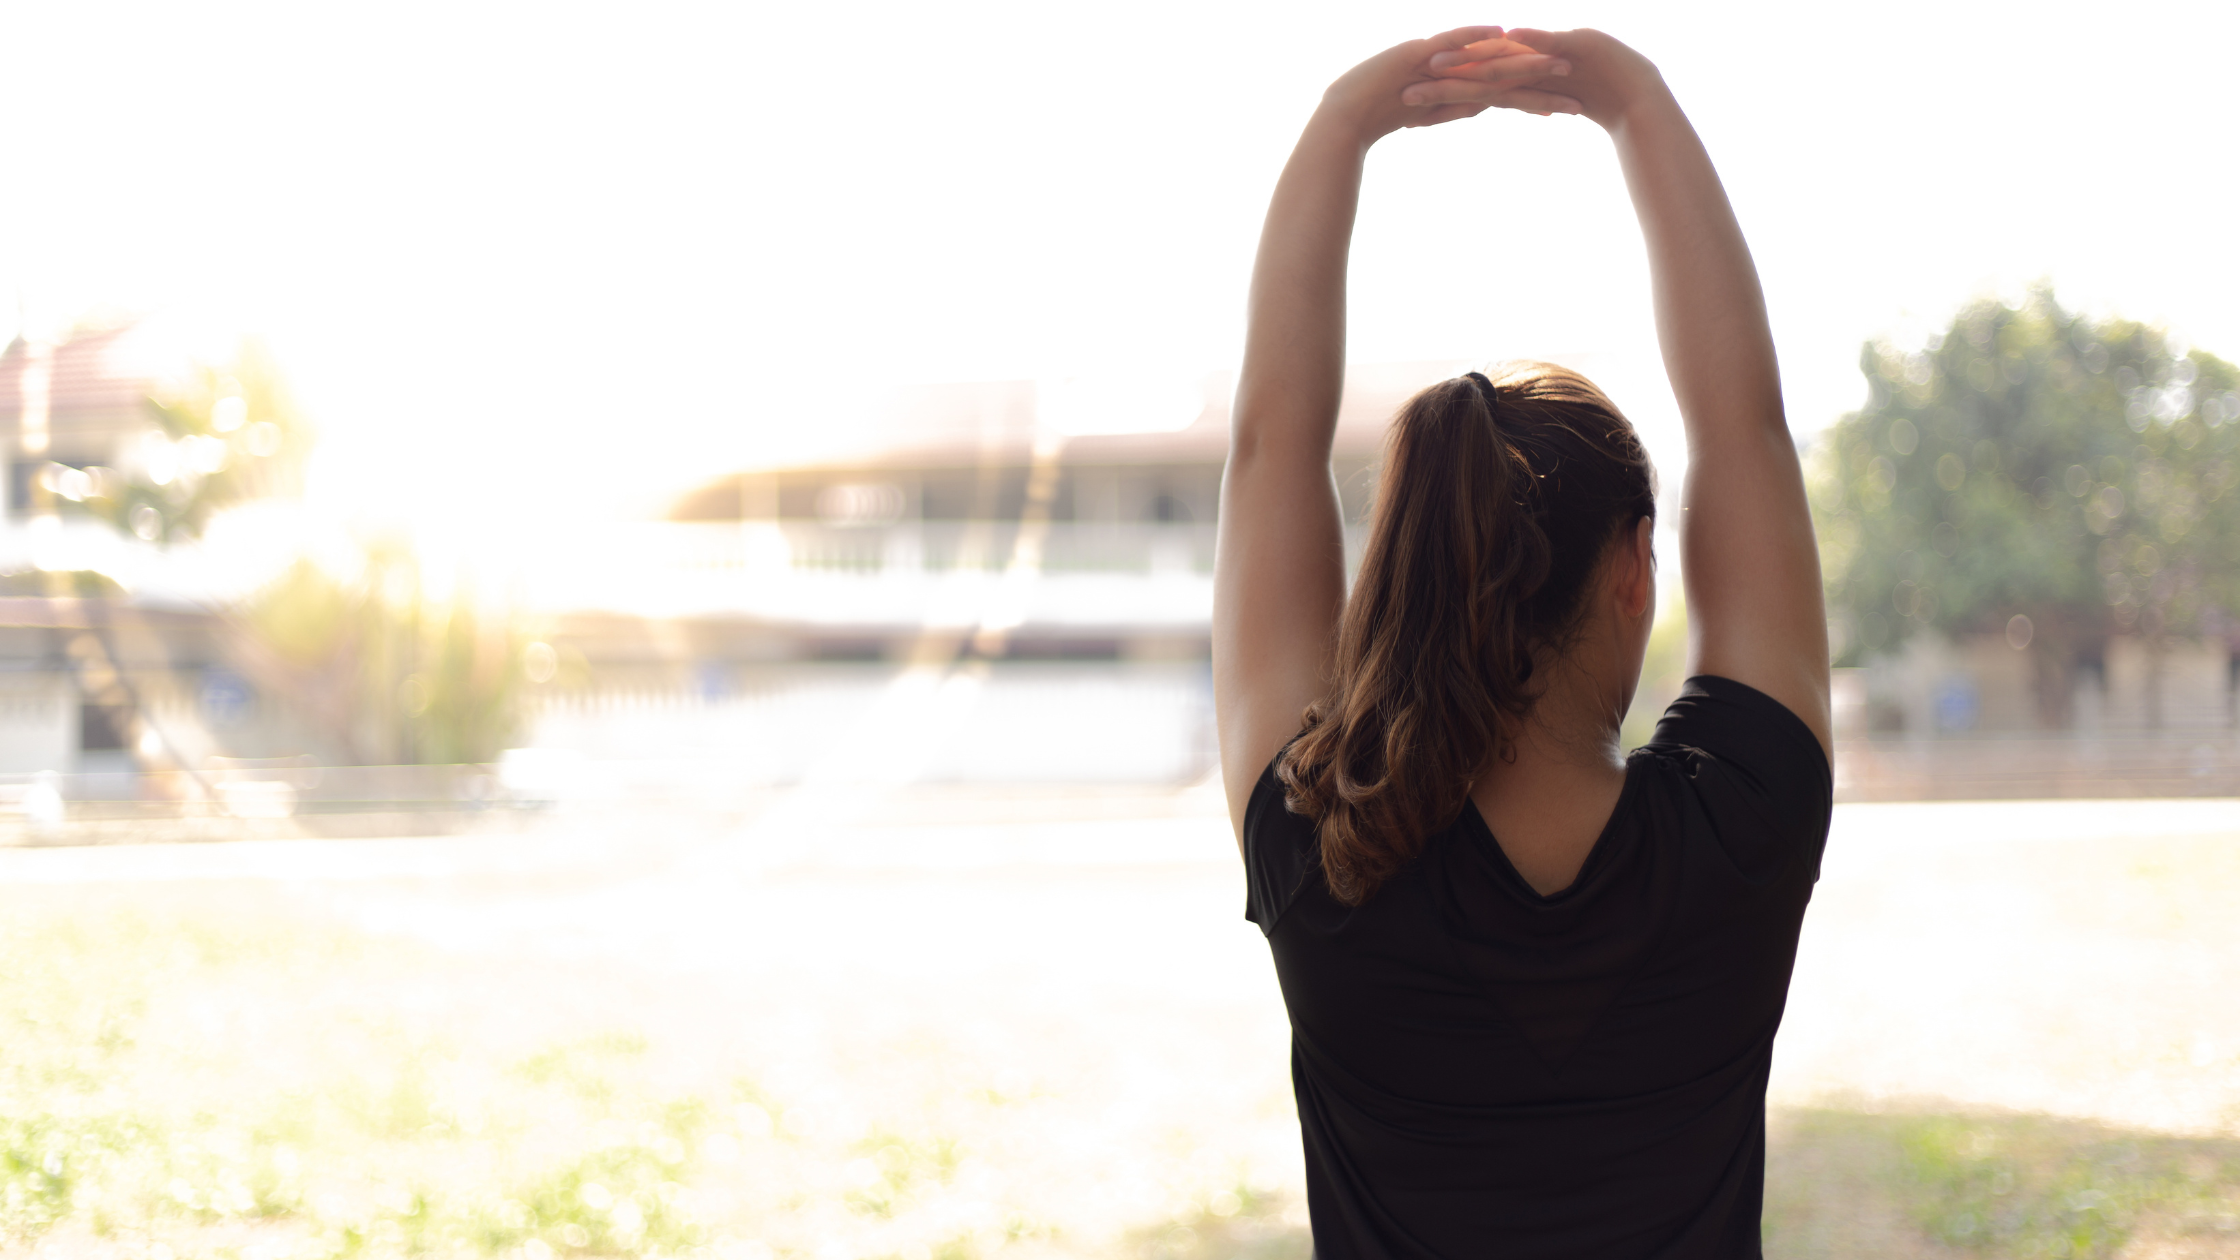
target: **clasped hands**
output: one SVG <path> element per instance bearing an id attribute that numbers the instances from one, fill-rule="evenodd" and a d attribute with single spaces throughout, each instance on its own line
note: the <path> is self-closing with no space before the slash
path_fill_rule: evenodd
<path id="1" fill-rule="evenodd" d="M 1489 108 L 1506 108 L 1543 116 L 1560 113 L 1583 115 L 1609 128 L 1639 100 L 1663 87 L 1654 65 L 1618 41 L 1593 29 L 1556 32 L 1477 25 L 1398 45 L 1363 62 L 1330 86 L 1322 107 L 1358 129 L 1365 143 L 1398 128 L 1428 126 L 1473 116 Z"/>

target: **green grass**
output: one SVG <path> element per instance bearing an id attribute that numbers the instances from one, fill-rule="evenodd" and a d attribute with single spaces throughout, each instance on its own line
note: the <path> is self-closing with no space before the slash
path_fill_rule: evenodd
<path id="1" fill-rule="evenodd" d="M 636 1070 L 646 1041 L 628 1032 L 566 1040 L 508 1062 L 489 1062 L 488 1046 L 453 1044 L 438 1032 L 399 1026 L 380 1011 L 343 1009 L 297 1021 L 305 994 L 379 980 L 380 955 L 414 950 L 289 923 L 222 929 L 197 920 L 155 924 L 125 914 L 92 919 L 14 914 L 0 935 L 0 1251 L 53 1242 L 65 1250 L 153 1256 L 556 1255 L 680 1255 L 722 1240 L 723 1213 L 695 1209 L 686 1184 L 711 1168 L 710 1145 L 736 1162 L 744 1145 L 797 1145 L 760 1110 L 733 1110 L 703 1096 L 665 1093 Z M 887 1182 L 900 1195 L 923 1160 L 955 1166 L 955 1142 L 881 1134 L 876 1153 L 907 1151 Z M 735 1082 L 730 1095 L 760 1097 L 753 1082 Z"/>
<path id="2" fill-rule="evenodd" d="M 403 1257 L 711 1256 L 727 1260 L 1023 1260 L 1095 1254 L 1157 1260 L 1303 1260 L 1311 1251 L 1297 1201 L 1207 1135 L 1139 1128 L 1130 1150 L 1080 1149 L 1082 1120 L 1106 1113 L 1101 1089 L 1012 1056 L 1001 1071 L 920 1027 L 903 1028 L 815 1081 L 783 1079 L 715 1033 L 589 1027 L 578 1017 L 537 1020 L 580 986 L 554 962 L 497 972 L 426 948 L 280 915 L 64 901 L 0 914 L 0 1259 L 37 1252 L 141 1260 Z M 1767 1254 L 1777 1257 L 2116 1257 L 2138 1240 L 2181 1240 L 2197 1255 L 2240 1254 L 2240 1142 L 2156 1136 L 2043 1117 L 1826 1110 L 1778 1113 L 1768 1161 Z M 1125 1206 L 1114 1228 L 1082 1229 L 1108 1164 L 1130 1161 L 1165 1188 L 1164 1206 Z M 582 1004 L 596 1015 L 616 1004 L 604 989 Z"/>
<path id="3" fill-rule="evenodd" d="M 1146 1260 L 1309 1260 L 1312 1254 L 1311 1238 L 1305 1226 L 1284 1215 L 1285 1199 L 1263 1192 L 1241 1180 L 1183 1208 L 1172 1219 L 1135 1230 L 1124 1241 L 1123 1253 Z"/>
<path id="4" fill-rule="evenodd" d="M 2134 1241 L 2177 1243 L 2182 1257 L 2240 1256 L 2240 1142 L 2135 1133 L 2077 1121 L 2018 1115 L 1887 1114 L 1823 1109 L 1779 1113 L 1769 1149 L 1764 1253 L 1775 1260 L 1894 1260 L 1899 1257 L 2096 1260 L 2120 1255 Z M 1128 1239 L 1128 1253 L 1146 1260 L 1308 1260 L 1312 1246 L 1303 1229 L 1276 1218 L 1270 1204 L 1241 1187 L 1227 1200 L 1138 1231 Z"/>
<path id="5" fill-rule="evenodd" d="M 1786 1113 L 1770 1154 L 1766 1219 L 1768 1256 L 1863 1256 L 1889 1254 L 2096 1258 L 2117 1256 L 2135 1239 L 2183 1240 L 2220 1250 L 2198 1254 L 2240 1255 L 2240 1141 L 2137 1133 L 2079 1121 L 2027 1115 L 1872 1114 L 1830 1109 Z"/>
<path id="6" fill-rule="evenodd" d="M 438 1257 L 705 1256 L 731 1260 L 830 1259 L 836 1237 L 851 1260 L 971 1260 L 1080 1254 L 1111 1242 L 1071 1236 L 997 1174 L 1025 1135 L 1054 1131 L 1055 1096 L 1008 1071 L 979 1074 L 919 1030 L 864 1051 L 872 1076 L 922 1071 L 891 1099 L 861 1110 L 830 1081 L 772 1087 L 749 1054 L 692 1057 L 706 1046 L 661 1043 L 632 1028 L 519 1037 L 511 1025 L 569 997 L 572 977 L 558 964 L 530 964 L 528 981 L 413 944 L 313 925 L 291 915 L 14 908 L 0 918 L 0 1258 L 37 1252 L 158 1260 L 423 1256 Z M 1199 1198 L 1228 1211 L 1225 1186 L 1210 1186 Z M 464 1021 L 457 1012 L 488 1002 L 490 1018 Z M 1274 1210 L 1265 1195 L 1230 1215 Z M 612 985 L 586 1005 L 611 1003 Z"/>

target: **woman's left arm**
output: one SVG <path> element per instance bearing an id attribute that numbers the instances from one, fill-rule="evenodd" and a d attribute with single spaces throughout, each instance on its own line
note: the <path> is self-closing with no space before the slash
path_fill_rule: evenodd
<path id="1" fill-rule="evenodd" d="M 1679 532 L 1689 620 L 1689 673 L 1723 676 L 1766 694 L 1800 717 L 1832 758 L 1826 623 L 1817 546 L 1796 444 L 1786 421 L 1775 348 L 1760 279 L 1739 223 L 1706 148 L 1656 67 L 1644 56 L 1602 32 L 1514 30 L 1484 53 L 1462 50 L 1433 59 L 1446 79 L 1410 88 L 1408 95 L 1429 104 L 1478 100 L 1480 70 L 1469 61 L 1524 43 L 1574 63 L 1567 85 L 1584 105 L 1584 114 L 1609 132 L 1635 205 L 1647 248 L 1659 341 L 1688 442 L 1689 462 L 1680 497 Z"/>
<path id="2" fill-rule="evenodd" d="M 1233 410 L 1232 442 L 1223 478 L 1215 572 L 1213 675 L 1221 762 L 1233 824 L 1240 830 L 1252 787 L 1319 691 L 1344 597 L 1343 536 L 1329 460 L 1343 382 L 1346 268 L 1364 161 L 1371 144 L 1393 130 L 1466 118 L 1494 105 L 1543 113 L 1576 111 L 1577 103 L 1531 86 L 1568 70 L 1567 63 L 1521 45 L 1501 47 L 1499 28 L 1471 27 L 1396 46 L 1357 66 L 1329 88 L 1283 171 L 1266 218 L 1250 289 L 1245 353 Z M 1492 73 L 1516 85 L 1504 94 L 1464 104 L 1411 107 L 1401 99 L 1408 85 L 1432 79 L 1431 57 L 1473 44 L 1496 51 Z"/>

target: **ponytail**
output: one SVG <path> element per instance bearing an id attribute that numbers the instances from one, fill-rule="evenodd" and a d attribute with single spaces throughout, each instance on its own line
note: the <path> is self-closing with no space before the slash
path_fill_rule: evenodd
<path id="1" fill-rule="evenodd" d="M 1587 580 L 1618 528 L 1655 511 L 1648 461 L 1630 426 L 1594 385 L 1567 369 L 1532 364 L 1495 382 L 1475 372 L 1426 388 L 1405 406 L 1392 426 L 1362 566 L 1341 620 L 1330 687 L 1305 713 L 1305 730 L 1278 759 L 1288 809 L 1316 820 L 1323 875 L 1337 900 L 1357 906 L 1418 853 L 1425 838 L 1453 822 L 1476 780 L 1494 758 L 1513 756 L 1512 737 L 1535 700 L 1534 657 L 1567 647 Z"/>

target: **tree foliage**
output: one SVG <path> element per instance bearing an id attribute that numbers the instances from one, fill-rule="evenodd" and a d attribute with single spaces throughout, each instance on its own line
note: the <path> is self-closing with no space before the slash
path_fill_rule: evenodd
<path id="1" fill-rule="evenodd" d="M 366 544 L 355 572 L 340 579 L 309 560 L 300 560 L 250 600 L 242 614 L 266 653 L 249 665 L 262 690 L 290 696 L 295 715 L 321 732 L 330 748 L 353 761 L 370 764 L 483 762 L 495 758 L 513 733 L 527 640 L 509 618 L 486 614 L 463 587 L 441 602 L 424 597 L 420 568 L 408 546 L 395 541 Z"/>
<path id="2" fill-rule="evenodd" d="M 1871 391 L 1867 406 L 1831 427 L 1813 452 L 1813 498 L 1837 663 L 1856 663 L 1930 629 L 1950 635 L 2004 631 L 2033 655 L 2042 720 L 2061 723 L 2077 666 L 2099 659 L 2111 634 L 2224 636 L 2240 607 L 2240 375 L 2231 363 L 2178 343 L 2163 331 L 2120 319 L 2097 321 L 2061 308 L 2049 292 L 2037 291 L 2018 307 L 1983 301 L 1961 312 L 1947 331 L 1920 348 L 1870 342 L 1860 358 Z"/>
<path id="3" fill-rule="evenodd" d="M 140 436 L 118 469 L 89 469 L 80 494 L 73 494 L 71 469 L 51 465 L 42 487 L 62 497 L 79 499 L 89 511 L 146 540 L 160 543 L 198 537 L 214 512 L 247 500 L 299 493 L 303 460 L 312 439 L 309 427 L 270 355 L 254 341 L 243 344 L 230 364 L 199 365 L 146 401 L 156 428 Z"/>

